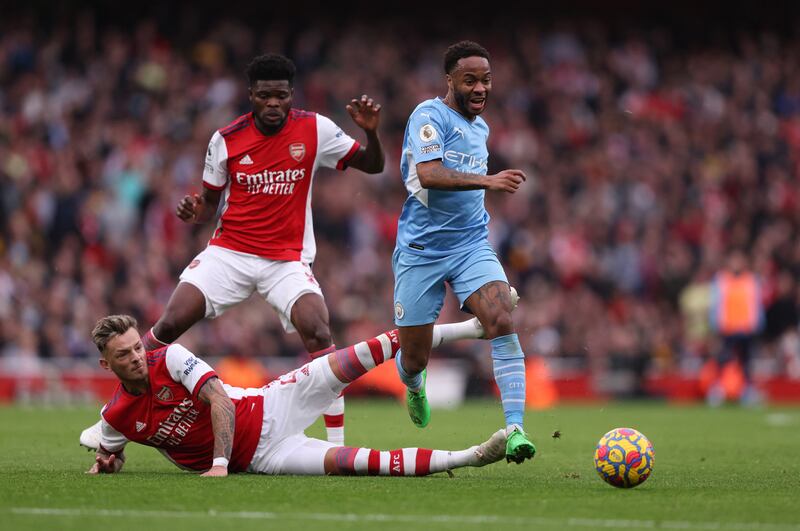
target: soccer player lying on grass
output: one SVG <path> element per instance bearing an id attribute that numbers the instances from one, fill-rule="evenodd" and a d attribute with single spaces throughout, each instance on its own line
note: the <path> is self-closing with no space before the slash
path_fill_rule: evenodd
<path id="1" fill-rule="evenodd" d="M 303 432 L 314 422 L 351 382 L 371 369 L 395 356 L 399 347 L 397 330 L 391 331 L 316 359 L 260 388 L 238 388 L 221 383 L 212 368 L 178 343 L 145 352 L 134 317 L 113 314 L 98 320 L 91 337 L 101 353 L 100 365 L 118 376 L 120 383 L 114 395 L 102 410 L 101 434 L 95 435 L 96 459 L 88 473 L 119 473 L 125 461 L 123 448 L 130 441 L 154 447 L 180 468 L 200 472 L 205 476 L 225 476 L 230 472 L 321 475 L 424 475 L 467 466 L 483 466 L 501 460 L 505 455 L 505 430 L 499 430 L 481 445 L 458 451 L 405 448 L 389 451 L 337 446 L 330 442 L 307 437 Z M 433 346 L 456 339 L 479 338 L 484 334 L 480 325 L 474 320 L 435 326 Z M 93 434 L 87 429 L 81 436 L 81 444 L 91 446 Z"/>

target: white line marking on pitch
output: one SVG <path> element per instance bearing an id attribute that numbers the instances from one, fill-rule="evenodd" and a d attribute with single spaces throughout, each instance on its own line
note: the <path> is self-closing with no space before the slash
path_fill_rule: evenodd
<path id="1" fill-rule="evenodd" d="M 284 513 L 253 511 L 188 511 L 60 508 L 14 507 L 9 510 L 14 514 L 36 516 L 69 517 L 140 517 L 163 518 L 209 518 L 263 520 L 299 520 L 365 522 L 380 522 L 464 524 L 482 525 L 487 524 L 511 525 L 607 528 L 616 529 L 624 528 L 629 529 L 743 530 L 800 531 L 800 524 L 784 524 L 749 522 L 705 522 L 580 518 L 514 517 L 487 515 L 462 516 L 456 515 L 414 515 L 331 513 Z"/>
<path id="2" fill-rule="evenodd" d="M 765 418 L 767 424 L 774 427 L 786 427 L 791 425 L 796 424 L 798 419 L 796 415 L 785 413 L 769 413 Z"/>

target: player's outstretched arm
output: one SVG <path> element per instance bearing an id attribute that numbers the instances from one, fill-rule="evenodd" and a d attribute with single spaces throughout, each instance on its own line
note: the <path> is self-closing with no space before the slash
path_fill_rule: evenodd
<path id="1" fill-rule="evenodd" d="M 214 377 L 205 382 L 197 396 L 211 407 L 212 428 L 214 435 L 214 457 L 213 466 L 201 476 L 223 477 L 228 475 L 228 465 L 232 452 L 235 428 L 235 409 L 231 400 L 225 392 L 218 378 Z"/>
<path id="2" fill-rule="evenodd" d="M 180 202 L 176 209 L 177 216 L 183 221 L 188 223 L 203 224 L 212 219 L 217 210 L 221 196 L 221 191 L 204 188 L 202 196 L 198 194 L 186 195 Z"/>
<path id="3" fill-rule="evenodd" d="M 504 170 L 496 174 L 484 175 L 461 172 L 445 167 L 440 159 L 417 164 L 416 169 L 422 187 L 428 189 L 449 190 L 453 191 L 482 189 L 512 193 L 516 192 L 521 184 L 526 180 L 526 175 L 521 170 L 513 169 Z"/>
<path id="4" fill-rule="evenodd" d="M 122 468 L 125 461 L 125 456 L 123 451 L 112 453 L 106 451 L 101 448 L 96 453 L 95 462 L 86 473 L 94 475 L 102 473 L 118 473 Z"/>
<path id="5" fill-rule="evenodd" d="M 380 114 L 381 106 L 365 94 L 359 99 L 352 99 L 350 104 L 346 108 L 354 122 L 365 131 L 367 138 L 367 146 L 361 146 L 348 163 L 349 166 L 371 174 L 382 172 L 385 164 L 385 155 L 377 132 L 380 121 Z"/>

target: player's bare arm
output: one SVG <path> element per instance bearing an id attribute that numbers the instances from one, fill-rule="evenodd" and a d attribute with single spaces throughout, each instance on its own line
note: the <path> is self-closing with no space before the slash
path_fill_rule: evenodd
<path id="1" fill-rule="evenodd" d="M 380 115 L 381 105 L 365 94 L 359 99 L 352 99 L 346 108 L 354 122 L 365 131 L 367 138 L 367 146 L 361 146 L 348 163 L 348 165 L 367 173 L 379 173 L 383 171 L 385 160 L 384 152 L 377 132 L 380 121 Z"/>
<path id="2" fill-rule="evenodd" d="M 108 452 L 101 448 L 96 453 L 95 458 L 95 462 L 86 473 L 94 475 L 104 473 L 118 473 L 122 468 L 125 461 L 125 456 L 123 451 L 112 453 Z"/>
<path id="3" fill-rule="evenodd" d="M 416 168 L 420 183 L 425 189 L 449 190 L 453 191 L 482 189 L 512 193 L 516 192 L 521 184 L 526 180 L 526 174 L 520 170 L 514 169 L 504 170 L 496 174 L 484 175 L 467 173 L 448 168 L 443 165 L 441 160 L 434 160 L 417 164 Z"/>
<path id="4" fill-rule="evenodd" d="M 198 396 L 204 403 L 210 405 L 211 411 L 212 427 L 214 435 L 214 466 L 202 475 L 222 477 L 227 475 L 227 463 L 231 458 L 235 429 L 235 409 L 233 403 L 224 390 L 218 378 L 212 378 L 203 384 Z M 218 464 L 222 462 L 226 464 Z"/>
<path id="5" fill-rule="evenodd" d="M 202 195 L 197 194 L 187 195 L 182 199 L 176 209 L 176 213 L 179 218 L 187 223 L 204 224 L 211 220 L 216 212 L 221 198 L 221 191 L 204 188 Z"/>

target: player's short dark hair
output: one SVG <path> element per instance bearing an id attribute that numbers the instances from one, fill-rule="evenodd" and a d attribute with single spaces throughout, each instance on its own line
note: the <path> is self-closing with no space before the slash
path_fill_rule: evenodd
<path id="1" fill-rule="evenodd" d="M 296 68 L 293 62 L 285 56 L 278 54 L 266 54 L 255 57 L 247 66 L 246 71 L 250 86 L 254 85 L 258 80 L 287 80 L 290 86 L 293 86 Z"/>
<path id="2" fill-rule="evenodd" d="M 109 315 L 98 320 L 92 331 L 92 340 L 100 352 L 104 353 L 107 343 L 116 336 L 126 333 L 131 328 L 137 329 L 138 325 L 137 320 L 133 317 L 129 315 Z"/>
<path id="3" fill-rule="evenodd" d="M 446 74 L 451 74 L 459 60 L 463 58 L 472 57 L 482 57 L 490 61 L 490 56 L 488 51 L 478 43 L 469 40 L 465 40 L 456 43 L 448 47 L 444 56 L 444 69 Z"/>

